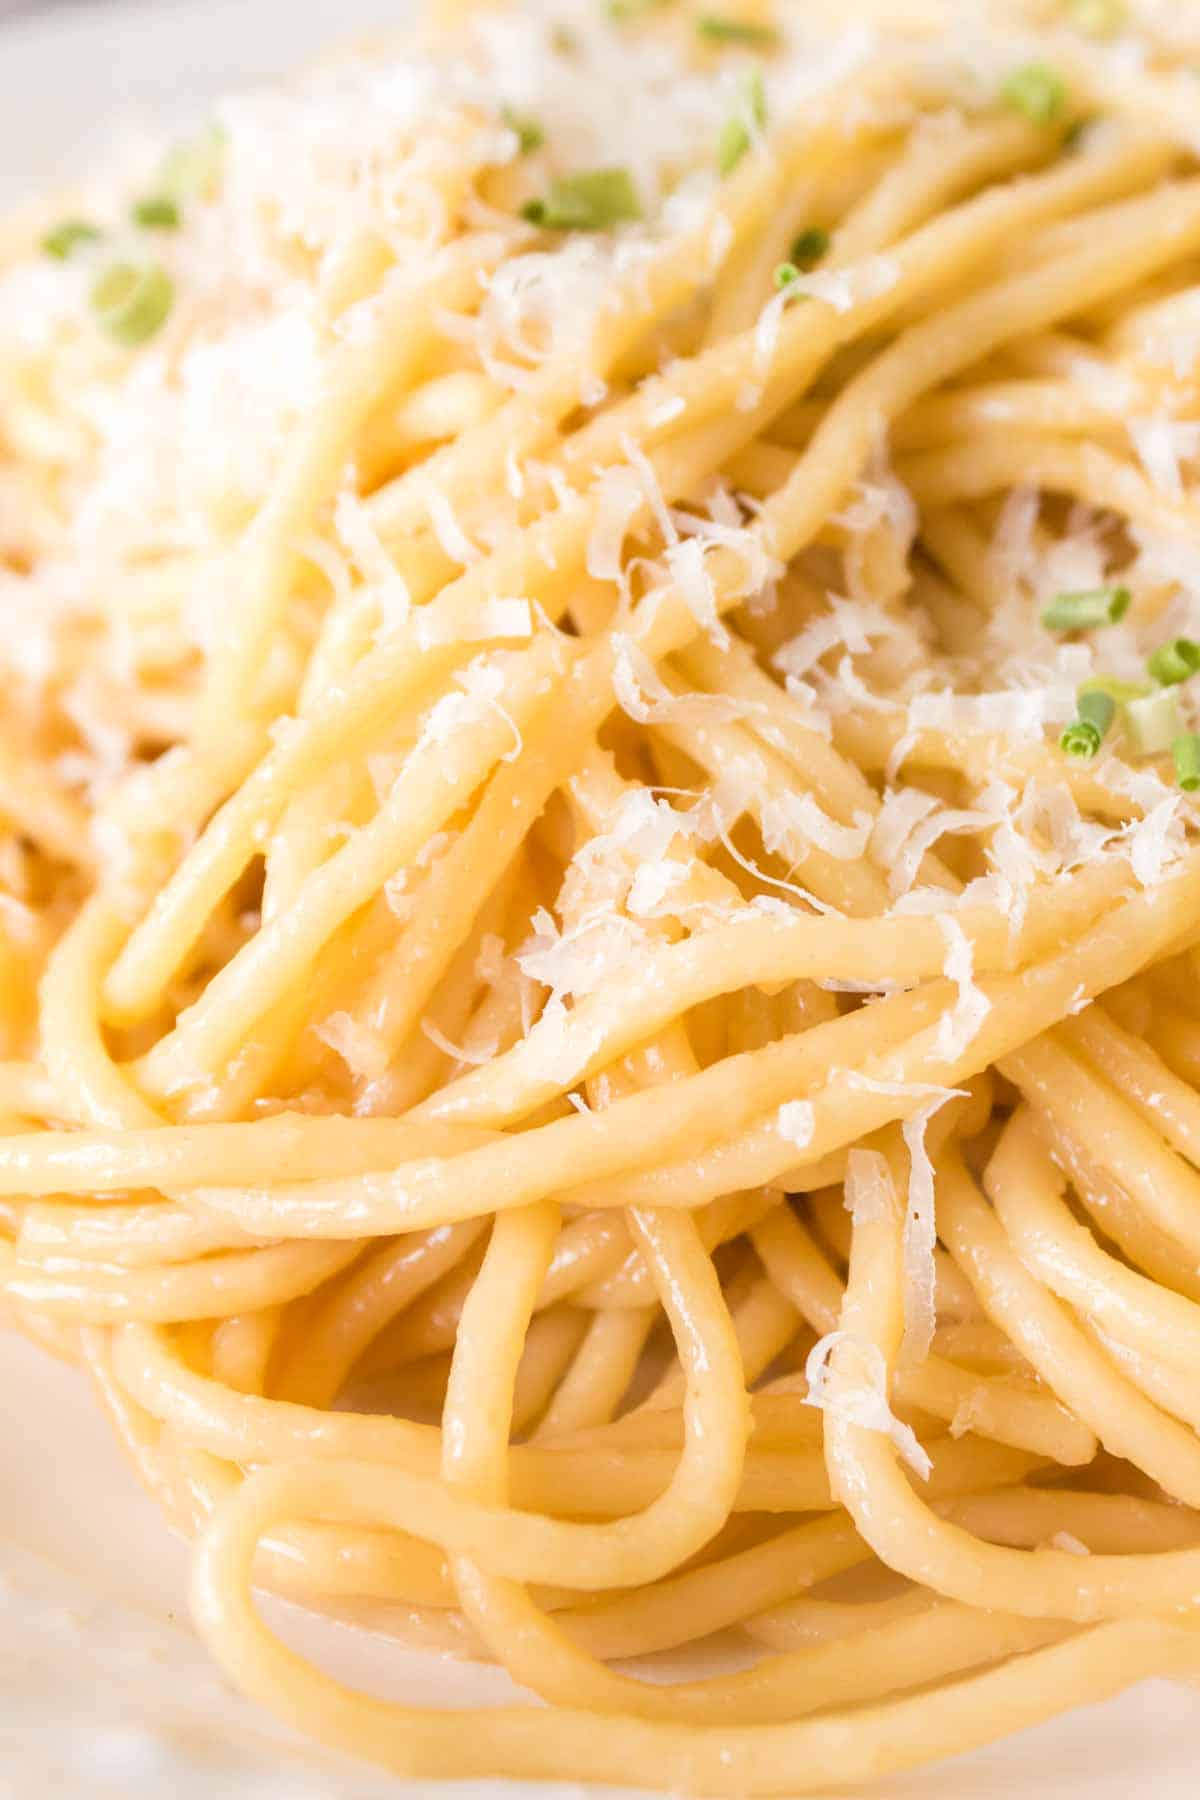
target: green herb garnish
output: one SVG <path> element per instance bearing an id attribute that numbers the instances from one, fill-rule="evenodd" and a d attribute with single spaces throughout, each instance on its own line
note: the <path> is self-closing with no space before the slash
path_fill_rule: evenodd
<path id="1" fill-rule="evenodd" d="M 102 329 L 117 343 L 130 348 L 140 345 L 155 335 L 169 316 L 174 298 L 173 283 L 160 264 L 117 263 L 111 266 L 97 279 L 91 291 L 91 306 Z"/>
<path id="2" fill-rule="evenodd" d="M 764 130 L 767 119 L 767 102 L 761 70 L 755 69 L 744 76 L 739 84 L 737 106 L 721 129 L 716 148 L 716 162 L 720 174 L 725 177 L 736 167 L 751 146 L 754 133 Z"/>
<path id="3" fill-rule="evenodd" d="M 1185 791 L 1191 792 L 1200 788 L 1200 736 L 1193 734 L 1182 734 L 1173 741 L 1172 752 L 1178 785 Z"/>
<path id="4" fill-rule="evenodd" d="M 1065 107 L 1067 96 L 1066 84 L 1057 71 L 1047 64 L 1028 63 L 1012 71 L 1001 86 L 1000 96 L 1006 105 L 1022 114 L 1033 123 L 1043 125 L 1051 123 L 1060 117 Z"/>
<path id="5" fill-rule="evenodd" d="M 1093 629 L 1118 622 L 1123 617 L 1131 602 L 1130 590 L 1122 586 L 1108 586 L 1083 592 L 1061 593 L 1041 614 L 1041 623 L 1048 629 L 1059 631 L 1077 631 Z"/>
<path id="6" fill-rule="evenodd" d="M 520 155 L 529 154 L 541 147 L 545 140 L 544 128 L 539 119 L 532 115 L 522 113 L 510 106 L 506 105 L 501 107 L 501 117 L 504 124 L 517 136 Z"/>
<path id="7" fill-rule="evenodd" d="M 1071 24 L 1083 34 L 1096 39 L 1104 40 L 1112 37 L 1122 30 L 1127 21 L 1127 9 L 1123 0 L 1070 0 L 1069 13 Z"/>
<path id="8" fill-rule="evenodd" d="M 593 170 L 554 179 L 543 197 L 529 201 L 522 209 L 522 217 L 546 230 L 602 230 L 620 222 L 641 218 L 642 211 L 634 182 L 628 168 L 619 167 Z"/>
<path id="9" fill-rule="evenodd" d="M 634 21 L 652 12 L 664 9 L 674 3 L 674 0 L 606 0 L 605 9 L 607 16 L 615 22 L 623 24 Z"/>
<path id="10" fill-rule="evenodd" d="M 77 250 L 85 245 L 101 241 L 102 234 L 99 228 L 82 219 L 68 219 L 47 231 L 41 240 L 41 248 L 44 254 L 61 261 L 69 260 Z"/>
<path id="11" fill-rule="evenodd" d="M 1190 639 L 1181 637 L 1169 641 L 1154 651 L 1147 661 L 1148 673 L 1163 686 L 1173 686 L 1185 681 L 1200 670 L 1200 643 Z"/>
<path id="12" fill-rule="evenodd" d="M 215 124 L 197 138 L 178 144 L 166 157 L 159 174 L 160 192 L 180 205 L 189 199 L 211 199 L 219 187 L 228 142 L 226 130 Z"/>
<path id="13" fill-rule="evenodd" d="M 1126 705 L 1130 702 L 1151 695 L 1152 689 L 1149 683 L 1128 681 L 1115 676 L 1101 674 L 1089 678 L 1079 685 L 1079 694 L 1090 692 L 1101 692 L 1106 694 L 1120 706 Z"/>
<path id="14" fill-rule="evenodd" d="M 830 233 L 819 226 L 809 226 L 794 239 L 789 252 L 789 262 L 801 270 L 809 269 L 819 262 L 827 253 L 831 244 Z"/>
<path id="15" fill-rule="evenodd" d="M 135 224 L 144 229 L 171 230 L 179 228 L 181 220 L 179 204 L 170 194 L 162 193 L 148 196 L 136 202 L 131 209 L 131 215 Z"/>
<path id="16" fill-rule="evenodd" d="M 1064 131 L 1062 139 L 1062 147 L 1064 151 L 1074 151 L 1081 145 L 1090 129 L 1096 122 L 1097 115 L 1083 116 L 1073 121 Z"/>
<path id="17" fill-rule="evenodd" d="M 766 47 L 778 42 L 778 33 L 773 27 L 741 21 L 718 14 L 704 14 L 696 20 L 696 32 L 708 41 L 759 47 Z"/>
<path id="18" fill-rule="evenodd" d="M 1088 761 L 1096 755 L 1116 716 L 1116 703 L 1109 694 L 1097 690 L 1080 693 L 1077 704 L 1077 716 L 1064 730 L 1060 738 L 1060 747 L 1066 755 Z"/>

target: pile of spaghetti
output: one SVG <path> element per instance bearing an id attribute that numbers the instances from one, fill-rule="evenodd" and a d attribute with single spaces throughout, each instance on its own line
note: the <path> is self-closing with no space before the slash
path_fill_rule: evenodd
<path id="1" fill-rule="evenodd" d="M 532 0 L 525 9 L 444 13 L 404 48 L 352 48 L 282 91 L 239 96 L 166 148 L 128 138 L 101 179 L 12 223 L 0 268 L 0 950 L 0 1288 L 11 1321 L 88 1370 L 141 1478 L 196 1547 L 195 1615 L 230 1677 L 309 1733 L 409 1774 L 595 1777 L 710 1795 L 810 1792 L 968 1748 L 1143 1677 L 1200 1668 L 1200 678 L 1200 8 L 1050 1 L 946 26 L 819 28 L 812 7 Z M 410 1711 L 342 1687 L 282 1645 L 255 1610 L 252 1582 L 442 1651 L 498 1662 L 542 1701 L 478 1716 Z M 671 1686 L 640 1679 L 636 1659 L 734 1631 L 735 1669 Z"/>

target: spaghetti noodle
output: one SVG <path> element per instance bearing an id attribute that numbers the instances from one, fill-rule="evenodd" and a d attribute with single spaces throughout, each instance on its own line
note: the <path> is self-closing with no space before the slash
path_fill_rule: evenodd
<path id="1" fill-rule="evenodd" d="M 1156 4 L 981 6 L 956 30 L 931 7 L 869 9 L 842 35 L 806 6 L 557 0 L 553 7 L 443 7 L 408 46 L 351 49 L 279 93 L 239 96 L 167 155 L 136 142 L 103 178 L 13 226 L 0 269 L 0 587 L 8 623 L 0 730 L 0 1284 L 12 1322 L 87 1368 L 139 1475 L 195 1549 L 194 1613 L 215 1657 L 242 1688 L 312 1735 L 409 1775 L 571 1776 L 710 1795 L 810 1793 L 959 1752 L 1155 1673 L 1196 1674 L 1200 1580 L 1200 819 L 1200 145 L 1195 124 L 1200 11 Z M 353 1693 L 282 1646 L 255 1610 L 254 1584 L 504 1668 L 543 1702 L 461 1720 Z M 667 1687 L 609 1666 L 737 1629 L 751 1664 Z"/>

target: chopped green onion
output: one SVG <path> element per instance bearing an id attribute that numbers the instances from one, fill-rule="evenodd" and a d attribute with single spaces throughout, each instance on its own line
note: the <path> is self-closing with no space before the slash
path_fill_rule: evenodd
<path id="1" fill-rule="evenodd" d="M 1102 740 L 1101 735 L 1095 726 L 1086 721 L 1075 719 L 1063 730 L 1059 742 L 1061 750 L 1070 757 L 1083 760 L 1090 760 L 1098 754 Z"/>
<path id="2" fill-rule="evenodd" d="M 745 75 L 739 85 L 738 105 L 722 127 L 717 143 L 716 158 L 719 173 L 724 176 L 732 172 L 750 147 L 754 131 L 760 131 L 765 127 L 767 116 L 766 94 L 761 71 L 756 69 Z"/>
<path id="3" fill-rule="evenodd" d="M 517 136 L 520 155 L 526 155 L 540 148 L 544 142 L 545 136 L 544 129 L 539 119 L 532 115 L 522 113 L 505 104 L 501 109 L 501 117 L 504 124 Z"/>
<path id="4" fill-rule="evenodd" d="M 696 20 L 696 32 L 708 41 L 763 47 L 775 44 L 779 34 L 772 27 L 743 21 L 716 14 L 705 14 Z"/>
<path id="5" fill-rule="evenodd" d="M 774 281 L 777 289 L 785 292 L 792 289 L 803 279 L 804 271 L 791 262 L 778 264 L 774 273 Z M 804 292 L 792 292 L 789 296 L 791 303 L 797 303 L 810 297 Z"/>
<path id="6" fill-rule="evenodd" d="M 830 248 L 831 240 L 830 234 L 821 227 L 810 226 L 798 235 L 792 243 L 789 254 L 790 262 L 800 269 L 807 269 L 812 267 L 824 257 Z"/>
<path id="7" fill-rule="evenodd" d="M 82 219 L 69 219 L 62 222 L 47 232 L 41 240 L 41 249 L 47 255 L 58 260 L 67 261 L 83 245 L 100 241 L 102 234 L 97 227 Z"/>
<path id="8" fill-rule="evenodd" d="M 1110 694 L 1098 689 L 1093 689 L 1081 693 L 1077 698 L 1077 711 L 1079 718 L 1095 726 L 1102 736 L 1110 729 L 1116 715 L 1116 702 Z"/>
<path id="9" fill-rule="evenodd" d="M 1181 734 L 1172 744 L 1172 752 L 1178 785 L 1186 791 L 1191 792 L 1200 788 L 1200 736 L 1193 734 Z"/>
<path id="10" fill-rule="evenodd" d="M 522 217 L 548 230 L 600 230 L 625 220 L 641 218 L 641 207 L 631 174 L 627 169 L 618 167 L 593 170 L 554 179 L 544 197 L 530 201 L 522 209 Z"/>
<path id="11" fill-rule="evenodd" d="M 1060 116 L 1066 103 L 1067 91 L 1062 77 L 1049 64 L 1029 63 L 1014 69 L 1001 86 L 1000 96 L 1006 105 L 1021 113 L 1033 123 L 1042 125 L 1051 123 Z"/>
<path id="12" fill-rule="evenodd" d="M 1151 654 L 1147 664 L 1150 675 L 1163 686 L 1172 686 L 1187 680 L 1200 669 L 1200 643 L 1186 638 L 1176 638 L 1162 645 Z"/>
<path id="13" fill-rule="evenodd" d="M 673 0 L 606 0 L 605 10 L 609 18 L 618 23 L 625 23 L 633 21 L 657 10 L 662 10 L 673 3 Z"/>
<path id="14" fill-rule="evenodd" d="M 1125 705 L 1132 701 L 1150 695 L 1152 691 L 1149 683 L 1128 681 L 1117 677 L 1102 674 L 1089 678 L 1080 684 L 1078 691 L 1080 695 L 1090 692 L 1105 693 L 1119 705 Z"/>
<path id="15" fill-rule="evenodd" d="M 1060 738 L 1060 748 L 1069 756 L 1081 759 L 1091 759 L 1097 754 L 1103 739 L 1111 727 L 1116 715 L 1116 704 L 1109 694 L 1096 690 L 1079 695 L 1077 717 L 1064 730 Z"/>
<path id="16" fill-rule="evenodd" d="M 156 263 L 143 264 L 117 263 L 108 268 L 97 280 L 91 291 L 91 304 L 100 325 L 111 338 L 125 347 L 134 347 L 145 342 L 159 330 L 169 315 L 174 299 L 174 287 L 165 270 Z"/>
<path id="17" fill-rule="evenodd" d="M 1042 612 L 1041 622 L 1047 629 L 1063 631 L 1086 630 L 1118 622 L 1128 609 L 1131 599 L 1130 591 L 1122 586 L 1110 586 L 1084 592 L 1062 593 Z"/>
<path id="18" fill-rule="evenodd" d="M 1169 690 L 1160 690 L 1148 696 L 1133 701 L 1125 707 L 1124 721 L 1132 749 L 1138 754 L 1147 755 L 1160 753 L 1170 749 L 1179 733 L 1179 719 L 1176 698 Z"/>
<path id="19" fill-rule="evenodd" d="M 137 225 L 145 229 L 178 229 L 181 217 L 178 202 L 169 193 L 148 196 L 136 202 L 132 208 L 132 218 Z"/>
<path id="20" fill-rule="evenodd" d="M 159 178 L 161 192 L 179 204 L 190 199 L 211 199 L 219 186 L 227 147 L 227 134 L 223 128 L 214 124 L 204 133 L 195 139 L 180 144 L 168 154 L 161 168 Z"/>
<path id="21" fill-rule="evenodd" d="M 1127 9 L 1123 0 L 1070 0 L 1070 20 L 1077 30 L 1092 38 L 1106 39 L 1116 35 L 1127 23 Z"/>

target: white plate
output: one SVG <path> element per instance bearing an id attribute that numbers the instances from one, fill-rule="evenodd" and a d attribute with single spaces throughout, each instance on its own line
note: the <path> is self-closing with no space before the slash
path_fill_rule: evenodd
<path id="1" fill-rule="evenodd" d="M 15 1338 L 0 1332 L 0 1800 L 74 1800 L 118 1794 L 130 1800 L 365 1800 L 436 1793 L 448 1800 L 582 1800 L 579 1786 L 533 1787 L 508 1783 L 402 1786 L 364 1768 L 314 1755 L 222 1684 L 186 1626 L 186 1557 L 121 1460 L 81 1378 Z M 397 21 L 406 0 L 187 0 L 182 4 L 90 5 L 0 27 L 0 207 L 13 205 L 40 183 L 71 175 L 115 115 L 191 107 L 216 90 L 281 70 L 346 29 Z M 931 1772 L 874 1787 L 875 1800 L 1125 1800 L 1135 1788 L 1148 1800 L 1195 1800 L 1200 1700 L 1194 1691 L 1160 1681 Z M 499 1673 L 411 1655 L 368 1635 L 332 1627 L 321 1630 L 322 1656 L 345 1677 L 411 1703 L 456 1706 L 498 1701 L 511 1691 Z"/>

